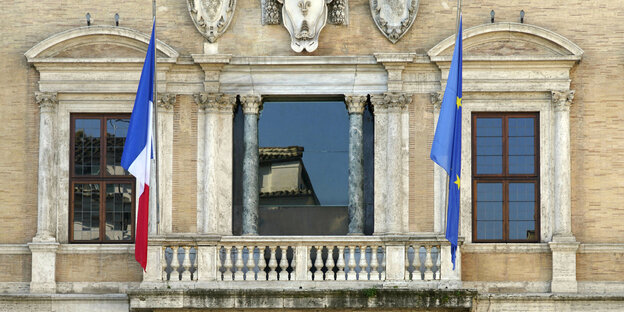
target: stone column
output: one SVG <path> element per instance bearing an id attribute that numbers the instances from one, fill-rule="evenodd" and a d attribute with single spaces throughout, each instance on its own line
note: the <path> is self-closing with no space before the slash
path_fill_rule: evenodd
<path id="1" fill-rule="evenodd" d="M 260 96 L 256 95 L 246 95 L 241 97 L 241 102 L 244 115 L 244 149 L 243 172 L 243 200 L 242 235 L 258 235 L 259 176 L 258 178 L 259 168 L 258 133 L 258 122 L 259 114 L 262 109 L 262 101 Z"/>
<path id="2" fill-rule="evenodd" d="M 409 133 L 406 129 L 410 118 L 406 114 L 407 105 L 411 102 L 411 97 L 405 93 L 393 92 L 382 95 L 374 95 L 370 97 L 375 109 L 375 234 L 399 234 L 408 232 L 408 195 L 409 171 L 406 167 L 409 155 L 408 144 Z"/>
<path id="3" fill-rule="evenodd" d="M 197 228 L 199 233 L 206 234 L 231 235 L 232 223 L 232 140 L 233 114 L 236 103 L 236 96 L 217 93 L 200 93 L 195 95 L 195 100 L 204 116 L 203 129 L 204 136 L 203 149 L 203 160 L 201 171 L 202 177 L 199 191 L 202 195 L 200 204 L 197 214 Z"/>
<path id="4" fill-rule="evenodd" d="M 447 189 L 447 176 L 445 171 L 439 166 L 432 162 L 434 171 L 434 215 L 434 233 L 442 234 L 445 230 L 445 220 Z M 442 92 L 432 92 L 430 97 L 434 110 L 434 132 L 438 122 L 443 94 Z"/>
<path id="5" fill-rule="evenodd" d="M 552 273 L 551 292 L 577 293 L 576 268 L 576 255 L 579 245 L 574 236 L 571 229 L 571 197 L 570 174 L 570 132 L 569 111 L 574 95 L 574 90 L 552 91 L 552 101 L 554 113 L 554 123 L 555 135 L 553 148 L 554 162 L 554 205 L 555 213 L 553 241 L 549 243 L 552 253 Z"/>
<path id="6" fill-rule="evenodd" d="M 364 193 L 363 152 L 363 114 L 368 98 L 364 95 L 345 96 L 345 102 L 349 115 L 350 124 L 349 135 L 349 203 L 348 211 L 349 215 L 349 235 L 364 235 L 365 216 L 364 203 Z"/>
<path id="7" fill-rule="evenodd" d="M 56 156 L 54 145 L 54 135 L 56 127 L 56 111 L 58 104 L 57 93 L 36 92 L 36 101 L 40 108 L 39 145 L 38 188 L 38 213 L 37 232 L 32 242 L 28 244 L 32 254 L 30 292 L 35 293 L 54 293 L 56 289 L 55 275 L 56 251 L 59 245 L 56 241 L 55 217 L 56 193 L 56 178 L 55 174 Z"/>
<path id="8" fill-rule="evenodd" d="M 158 225 L 157 233 L 163 234 L 172 232 L 172 177 L 173 159 L 172 155 L 173 151 L 173 109 L 176 102 L 176 95 L 169 93 L 160 93 L 158 96 L 157 106 L 158 112 L 158 150 L 159 196 L 160 214 L 158 217 Z"/>

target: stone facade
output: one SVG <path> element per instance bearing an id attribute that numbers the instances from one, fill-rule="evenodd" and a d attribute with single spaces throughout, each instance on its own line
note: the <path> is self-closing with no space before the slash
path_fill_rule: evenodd
<path id="1" fill-rule="evenodd" d="M 69 244 L 69 116 L 74 113 L 130 113 L 151 26 L 151 5 L 134 1 L 102 1 L 61 6 L 55 1 L 23 1 L 2 5 L 3 35 L 0 46 L 0 95 L 6 108 L 0 116 L 0 226 L 0 310 L 38 309 L 63 311 L 196 308 L 308 308 L 291 297 L 301 288 L 331 289 L 335 292 L 360 290 L 351 305 L 313 294 L 309 299 L 312 308 L 381 309 L 391 292 L 362 304 L 362 297 L 376 297 L 375 289 L 409 289 L 431 289 L 427 300 L 439 300 L 433 305 L 405 301 L 395 309 L 485 310 L 578 310 L 617 311 L 624 301 L 624 210 L 621 206 L 624 140 L 620 103 L 623 96 L 621 17 L 624 4 L 618 1 L 486 1 L 464 3 L 463 181 L 471 181 L 471 112 L 508 111 L 540 112 L 540 232 L 539 243 L 473 243 L 471 182 L 462 183 L 460 236 L 463 240 L 455 272 L 449 262 L 449 247 L 443 239 L 446 176 L 428 157 L 454 44 L 455 1 L 399 1 L 416 7 L 408 16 L 414 24 L 382 28 L 369 0 L 319 1 L 330 10 L 311 52 L 293 52 L 291 34 L 285 25 L 281 1 L 228 1 L 232 9 L 220 8 L 228 20 L 199 24 L 191 8 L 202 1 L 157 0 L 159 131 L 160 210 L 152 219 L 148 272 L 143 274 L 134 259 L 131 244 Z M 232 236 L 232 123 L 237 109 L 242 109 L 253 129 L 263 99 L 292 97 L 366 99 L 375 117 L 374 236 L 279 238 Z M 291 248 L 298 265 L 289 282 L 219 280 L 215 268 L 220 247 L 239 250 L 265 243 L 269 255 Z M 384 253 L 383 262 L 367 264 L 381 269 L 377 280 L 322 283 L 306 268 L 324 264 L 315 255 L 322 246 L 336 246 L 338 251 Z M 182 285 L 163 278 L 161 260 L 168 266 L 164 249 L 173 246 L 189 259 L 192 246 L 196 264 L 179 263 L 179 269 L 195 267 L 195 275 Z M 226 303 L 247 296 L 239 290 L 254 287 L 287 289 L 282 302 L 243 306 Z M 230 291 L 221 305 L 203 306 L 192 299 L 211 297 L 201 293 L 185 294 L 187 288 L 222 288 Z M 449 303 L 432 290 L 445 287 L 478 291 L 461 295 L 472 303 Z M 147 286 L 165 292 L 167 300 L 137 301 Z M 360 264 L 345 253 L 334 265 L 345 274 Z M 422 261 L 423 281 L 412 270 L 413 261 Z M 353 198 L 353 215 L 361 216 L 361 198 Z M 353 108 L 353 130 L 357 135 L 359 109 Z M 353 167 L 354 190 L 360 190 L 358 168 Z M 489 10 L 496 10 L 495 23 L 490 23 Z M 114 26 L 114 13 L 120 14 L 120 26 Z M 91 14 L 91 26 L 86 27 L 85 13 Z M 526 13 L 523 24 L 518 23 L 521 9 Z M 293 14 L 305 9 L 294 2 Z M 244 265 L 231 258 L 230 268 Z M 260 106 L 250 112 L 249 99 Z M 267 268 L 281 265 L 273 260 Z M 246 163 L 258 167 L 251 157 Z"/>

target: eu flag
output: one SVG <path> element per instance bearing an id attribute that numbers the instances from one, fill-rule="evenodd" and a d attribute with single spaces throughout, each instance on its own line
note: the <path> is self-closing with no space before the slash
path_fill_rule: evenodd
<path id="1" fill-rule="evenodd" d="M 448 201 L 446 232 L 446 238 L 451 244 L 451 250 L 453 269 L 455 269 L 455 262 L 458 239 L 458 234 L 460 203 L 461 152 L 462 94 L 462 22 L 460 17 L 459 28 L 447 81 L 435 134 L 431 149 L 430 158 L 445 170 L 449 176 Z"/>

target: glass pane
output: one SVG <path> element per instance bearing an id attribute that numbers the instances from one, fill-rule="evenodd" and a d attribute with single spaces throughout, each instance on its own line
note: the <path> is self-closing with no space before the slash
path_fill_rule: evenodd
<path id="1" fill-rule="evenodd" d="M 476 162 L 477 174 L 502 174 L 502 158 L 503 152 L 502 129 L 502 118 L 477 118 L 476 123 Z"/>
<path id="2" fill-rule="evenodd" d="M 115 175 L 125 175 L 130 174 L 120 165 L 129 123 L 129 118 L 123 119 L 107 119 L 106 124 L 107 129 L 106 138 L 106 169 L 108 174 Z"/>
<path id="3" fill-rule="evenodd" d="M 477 183 L 477 205 L 476 209 L 477 217 L 477 239 L 503 239 L 503 187 L 502 183 Z"/>
<path id="4" fill-rule="evenodd" d="M 76 175 L 100 175 L 100 119 L 75 119 L 75 127 L 74 138 L 75 142 L 74 155 L 74 169 Z"/>
<path id="5" fill-rule="evenodd" d="M 535 148 L 534 125 L 534 118 L 509 118 L 509 137 L 508 141 L 509 155 L 509 174 L 533 174 L 535 171 L 534 165 L 536 148 Z"/>
<path id="6" fill-rule="evenodd" d="M 132 218 L 132 184 L 106 184 L 106 231 L 105 229 L 106 240 L 131 240 L 133 219 Z"/>
<path id="7" fill-rule="evenodd" d="M 100 184 L 74 184 L 73 195 L 74 202 L 73 221 L 73 230 L 74 240 L 99 240 L 99 229 L 100 189 Z"/>
<path id="8" fill-rule="evenodd" d="M 348 205 L 348 172 L 349 124 L 348 115 L 343 102 L 266 102 L 264 106 L 259 123 L 261 205 L 277 205 L 281 206 L 302 205 L 331 205 L 344 206 Z"/>
<path id="9" fill-rule="evenodd" d="M 531 240 L 535 239 L 535 183 L 509 183 L 509 239 L 514 240 Z"/>

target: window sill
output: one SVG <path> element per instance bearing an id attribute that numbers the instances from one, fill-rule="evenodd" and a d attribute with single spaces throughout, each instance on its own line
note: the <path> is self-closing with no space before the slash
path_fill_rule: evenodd
<path id="1" fill-rule="evenodd" d="M 58 250 L 58 254 L 130 254 L 134 253 L 134 244 L 120 244 L 61 244 Z"/>
<path id="2" fill-rule="evenodd" d="M 550 253 L 550 248 L 547 243 L 466 243 L 461 246 L 462 252 L 467 253 L 502 253 L 500 254 L 509 253 Z"/>

